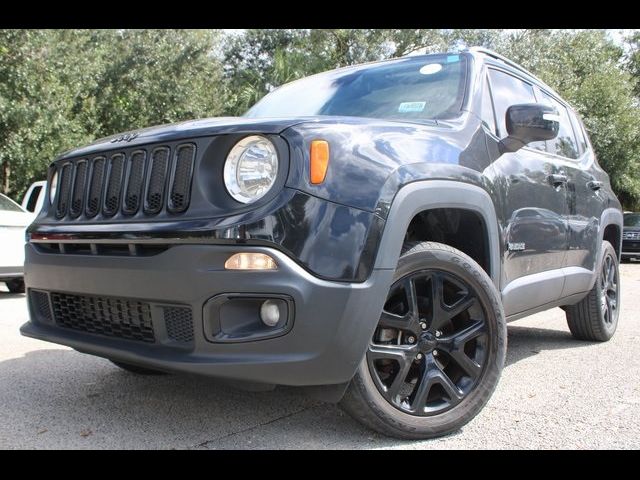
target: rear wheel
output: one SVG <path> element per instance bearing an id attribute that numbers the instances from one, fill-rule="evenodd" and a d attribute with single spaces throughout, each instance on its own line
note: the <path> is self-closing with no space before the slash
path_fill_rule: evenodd
<path id="1" fill-rule="evenodd" d="M 119 367 L 129 372 L 134 373 L 140 375 L 164 375 L 168 373 L 159 370 L 151 369 L 127 363 L 114 360 L 109 360 L 114 364 Z"/>
<path id="2" fill-rule="evenodd" d="M 593 287 L 587 296 L 577 304 L 569 306 L 565 309 L 569 329 L 575 339 L 593 341 L 608 341 L 616 331 L 618 321 L 620 305 L 620 294 L 618 258 L 614 248 L 607 240 L 602 243 L 602 257 L 597 279 Z"/>
<path id="3" fill-rule="evenodd" d="M 6 285 L 8 289 L 11 293 L 24 293 L 25 291 L 25 284 L 23 279 L 19 278 L 20 279 L 13 279 L 6 282 Z"/>
<path id="4" fill-rule="evenodd" d="M 377 327 L 364 358 L 340 405 L 352 416 L 366 425 L 386 435 L 410 439 L 435 437 L 456 431 L 479 413 L 491 396 L 497 384 L 504 362 L 506 347 L 506 326 L 498 293 L 490 279 L 481 267 L 464 253 L 443 244 L 427 242 L 406 246 L 399 260 L 397 270 Z"/>

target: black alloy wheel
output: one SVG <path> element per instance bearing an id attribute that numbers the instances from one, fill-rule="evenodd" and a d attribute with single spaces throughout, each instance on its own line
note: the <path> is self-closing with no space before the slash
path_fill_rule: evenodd
<path id="1" fill-rule="evenodd" d="M 590 341 L 607 341 L 612 338 L 617 328 L 620 309 L 620 283 L 618 259 L 618 254 L 608 241 L 602 241 L 600 267 L 596 269 L 597 277 L 592 288 L 584 298 L 575 304 L 565 307 L 568 326 L 575 339 Z"/>
<path id="2" fill-rule="evenodd" d="M 413 415 L 427 416 L 441 413 L 460 403 L 476 385 L 487 360 L 487 332 L 485 314 L 472 288 L 463 280 L 445 271 L 430 269 L 412 273 L 398 280 L 392 286 L 375 334 L 367 353 L 367 362 L 374 381 L 383 397 L 396 408 Z"/>
<path id="3" fill-rule="evenodd" d="M 436 242 L 406 243 L 399 259 L 394 278 L 380 315 L 374 322 L 372 336 L 362 360 L 340 403 L 342 408 L 361 423 L 386 435 L 404 439 L 424 439 L 448 434 L 458 430 L 476 416 L 487 403 L 496 387 L 504 364 L 507 340 L 505 319 L 500 296 L 490 277 L 476 261 L 457 249 Z"/>
<path id="4" fill-rule="evenodd" d="M 598 280 L 600 284 L 601 294 L 600 304 L 602 311 L 603 320 L 605 324 L 610 327 L 616 323 L 618 318 L 619 312 L 618 307 L 619 303 L 618 270 L 614 256 L 609 253 L 606 255 L 602 264 L 602 270 Z"/>

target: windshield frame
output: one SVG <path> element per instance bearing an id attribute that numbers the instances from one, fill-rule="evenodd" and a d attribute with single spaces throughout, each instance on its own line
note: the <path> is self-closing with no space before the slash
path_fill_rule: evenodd
<path id="1" fill-rule="evenodd" d="M 267 93 L 242 114 L 243 118 L 259 119 L 264 118 L 306 118 L 319 118 L 337 116 L 341 117 L 393 122 L 426 124 L 451 123 L 459 119 L 468 111 L 475 64 L 473 56 L 467 52 L 446 52 L 429 54 L 407 56 L 360 64 L 329 70 L 306 76 L 284 84 Z M 249 114 L 268 97 L 286 87 L 308 79 L 343 71 L 345 76 L 353 72 L 408 59 L 417 62 L 432 60 L 435 57 L 455 56 L 464 57 L 465 67 L 462 72 L 463 78 L 461 96 L 458 110 L 454 116 L 440 118 L 409 118 L 405 119 L 399 118 L 376 117 L 353 115 L 332 115 L 314 114 L 277 116 L 250 116 Z"/>

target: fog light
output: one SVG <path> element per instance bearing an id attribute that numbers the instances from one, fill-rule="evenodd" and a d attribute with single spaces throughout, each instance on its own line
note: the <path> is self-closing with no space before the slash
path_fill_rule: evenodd
<path id="1" fill-rule="evenodd" d="M 280 317 L 280 310 L 277 302 L 273 300 L 267 300 L 262 303 L 260 310 L 260 315 L 261 319 L 265 325 L 272 327 L 278 324 Z"/>
<path id="2" fill-rule="evenodd" d="M 274 259 L 267 255 L 262 253 L 238 253 L 231 256 L 225 263 L 225 269 L 230 270 L 277 270 L 277 265 Z"/>

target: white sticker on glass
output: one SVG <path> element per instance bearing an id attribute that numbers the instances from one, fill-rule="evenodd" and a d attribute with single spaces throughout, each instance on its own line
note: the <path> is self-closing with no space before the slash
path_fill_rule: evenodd
<path id="1" fill-rule="evenodd" d="M 442 70 L 442 65 L 440 64 L 435 63 L 433 64 L 429 64 L 425 65 L 420 69 L 420 73 L 426 75 L 434 74 Z"/>

